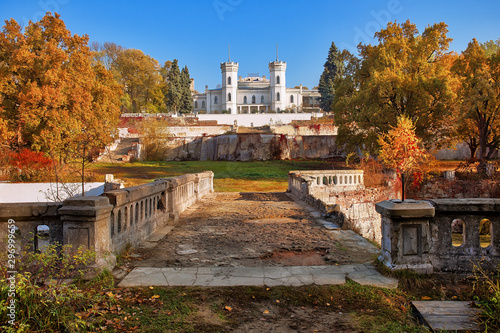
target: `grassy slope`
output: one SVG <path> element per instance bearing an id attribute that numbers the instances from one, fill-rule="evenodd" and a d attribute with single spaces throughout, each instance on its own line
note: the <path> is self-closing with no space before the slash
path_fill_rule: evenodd
<path id="1" fill-rule="evenodd" d="M 104 174 L 114 174 L 115 178 L 124 180 L 127 186 L 131 186 L 146 183 L 155 179 L 205 171 L 214 171 L 214 191 L 228 192 L 249 191 L 286 191 L 288 183 L 288 172 L 292 170 L 311 170 L 332 169 L 332 163 L 321 161 L 264 161 L 242 162 L 212 161 L 183 161 L 181 162 L 138 162 L 122 164 L 94 164 L 88 169 L 99 179 L 104 179 Z M 336 163 L 335 167 L 340 168 L 343 163 Z"/>

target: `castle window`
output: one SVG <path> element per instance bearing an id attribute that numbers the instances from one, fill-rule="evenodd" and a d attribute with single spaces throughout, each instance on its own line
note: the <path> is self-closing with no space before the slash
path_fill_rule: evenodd
<path id="1" fill-rule="evenodd" d="M 244 96 L 244 100 L 243 103 L 246 104 L 247 104 L 247 96 Z"/>
<path id="2" fill-rule="evenodd" d="M 194 101 L 196 102 L 194 103 L 195 105 L 194 104 L 195 109 L 198 108 L 198 101 Z"/>
<path id="3" fill-rule="evenodd" d="M 228 101 L 231 101 L 231 93 L 228 93 Z"/>
<path id="4" fill-rule="evenodd" d="M 294 96 L 292 95 L 290 95 L 290 103 L 294 103 Z"/>
<path id="5" fill-rule="evenodd" d="M 261 95 L 261 104 L 264 104 L 264 97 L 265 96 Z"/>
<path id="6" fill-rule="evenodd" d="M 280 94 L 281 93 L 277 92 L 276 100 L 279 101 L 280 101 Z"/>
<path id="7" fill-rule="evenodd" d="M 232 112 L 230 107 L 228 110 L 229 114 L 233 113 Z"/>
<path id="8" fill-rule="evenodd" d="M 256 99 L 254 94 L 252 97 L 252 104 L 255 104 L 256 103 Z"/>
<path id="9" fill-rule="evenodd" d="M 202 108 L 205 108 L 206 107 L 205 102 L 206 101 L 202 101 Z"/>
<path id="10" fill-rule="evenodd" d="M 276 84 L 278 84 L 279 86 L 280 82 L 280 76 L 277 76 L 276 79 Z"/>
<path id="11" fill-rule="evenodd" d="M 214 98 L 214 104 L 218 104 L 218 98 L 216 95 Z"/>
<path id="12" fill-rule="evenodd" d="M 230 84 L 231 86 L 231 77 L 228 77 L 228 82 L 227 80 L 229 86 Z"/>

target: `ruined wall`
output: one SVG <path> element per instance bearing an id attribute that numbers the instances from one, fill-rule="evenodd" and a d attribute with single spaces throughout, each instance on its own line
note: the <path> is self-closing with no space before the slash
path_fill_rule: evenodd
<path id="1" fill-rule="evenodd" d="M 333 205 L 337 205 L 338 216 L 339 222 L 343 223 L 343 228 L 351 230 L 366 238 L 379 244 L 381 244 L 382 235 L 381 230 L 381 219 L 380 215 L 375 208 L 375 204 L 382 201 L 395 198 L 393 189 L 387 188 L 368 188 L 363 190 L 335 193 L 331 193 L 329 198 L 326 204 Z"/>
<path id="2" fill-rule="evenodd" d="M 174 138 L 170 138 L 166 144 L 167 146 L 164 155 L 165 160 L 216 160 L 239 161 L 306 158 L 325 158 L 329 156 L 340 156 L 342 153 L 338 148 L 336 144 L 336 137 L 327 135 L 323 136 L 287 136 L 283 134 L 231 134 L 229 135 Z"/>
<path id="3" fill-rule="evenodd" d="M 442 177 L 436 177 L 438 178 L 433 178 L 422 185 L 419 189 L 409 188 L 407 192 L 407 197 L 414 199 L 436 199 L 459 198 L 500 198 L 500 181 L 496 180 L 488 179 L 469 180 L 453 179 L 449 180 Z"/>

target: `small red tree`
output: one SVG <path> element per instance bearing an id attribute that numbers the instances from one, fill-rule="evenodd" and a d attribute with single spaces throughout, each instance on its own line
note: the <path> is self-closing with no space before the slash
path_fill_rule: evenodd
<path id="1" fill-rule="evenodd" d="M 430 161 L 432 157 L 422 146 L 421 140 L 415 135 L 415 126 L 411 120 L 406 116 L 402 116 L 397 118 L 397 126 L 388 131 L 389 132 L 378 136 L 378 143 L 380 147 L 379 152 L 379 157 L 387 167 L 395 169 L 402 179 L 402 199 L 404 202 L 405 196 L 405 179 L 408 179 L 408 176 L 413 173 L 424 164 Z M 421 172 L 416 172 L 418 180 L 421 180 Z"/>

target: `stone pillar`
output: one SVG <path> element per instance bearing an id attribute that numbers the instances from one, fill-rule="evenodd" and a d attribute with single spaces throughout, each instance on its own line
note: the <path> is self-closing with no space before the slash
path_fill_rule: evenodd
<path id="1" fill-rule="evenodd" d="M 73 250 L 82 247 L 96 252 L 95 266 L 99 268 L 112 268 L 116 263 L 116 257 L 113 251 L 110 229 L 110 218 L 113 207 L 109 202 L 109 198 L 102 196 L 89 196 L 87 197 L 75 197 L 65 200 L 62 207 L 58 211 L 61 217 L 63 224 L 63 245 L 70 244 L 73 246 Z"/>
<path id="2" fill-rule="evenodd" d="M 426 201 L 406 200 L 403 202 L 399 200 L 388 200 L 376 204 L 376 211 L 382 215 L 382 254 L 380 258 L 389 269 L 409 269 L 421 273 L 430 273 L 434 270 L 431 261 L 432 254 L 430 252 L 432 245 L 433 235 L 437 233 L 437 229 L 432 227 L 431 220 L 435 214 L 435 207 Z"/>

